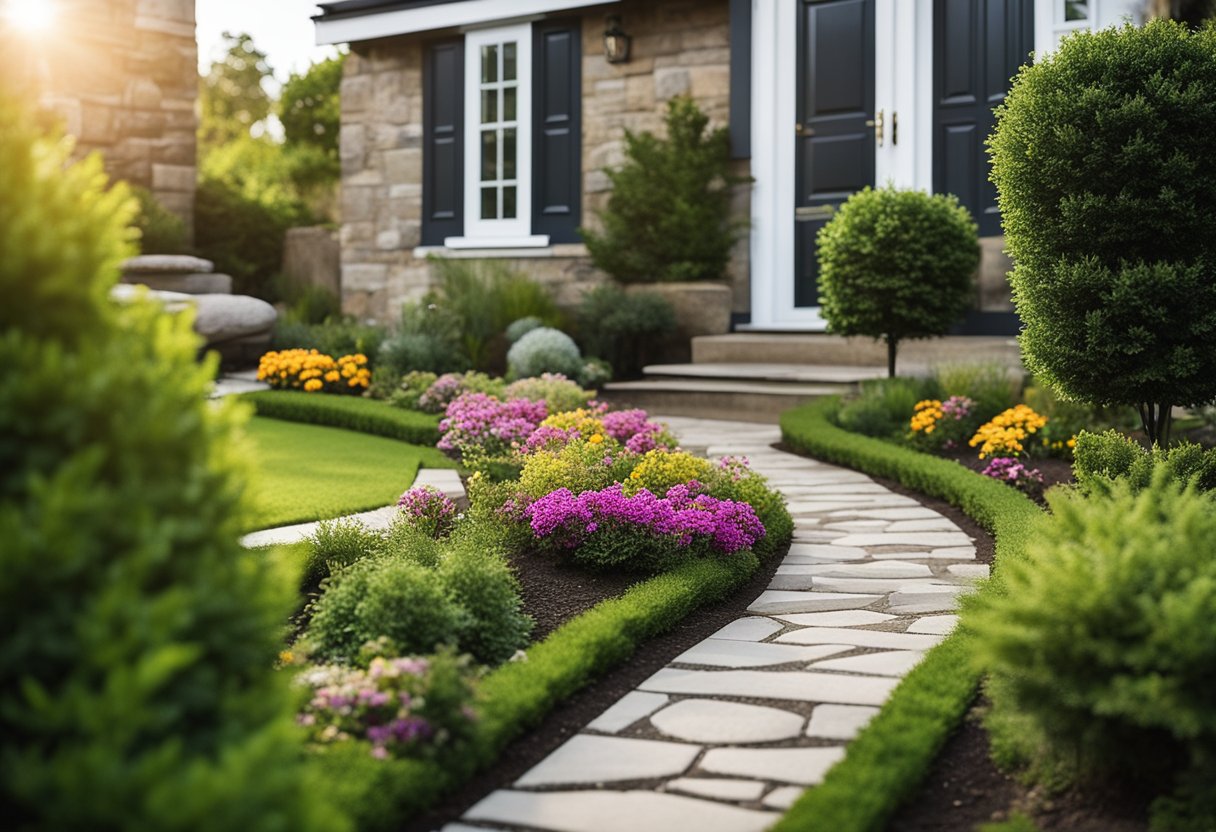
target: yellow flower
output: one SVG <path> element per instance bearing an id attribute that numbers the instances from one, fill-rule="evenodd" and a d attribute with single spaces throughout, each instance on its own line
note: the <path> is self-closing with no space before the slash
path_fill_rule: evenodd
<path id="1" fill-rule="evenodd" d="M 595 433 L 588 438 L 588 442 L 592 444 L 599 444 L 604 441 L 604 437 L 600 433 Z"/>
<path id="2" fill-rule="evenodd" d="M 304 383 L 304 390 L 307 392 L 314 392 L 322 389 L 324 385 L 319 379 L 310 379 Z"/>

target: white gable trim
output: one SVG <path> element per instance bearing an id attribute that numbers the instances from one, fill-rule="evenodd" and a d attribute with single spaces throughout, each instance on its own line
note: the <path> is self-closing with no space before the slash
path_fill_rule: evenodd
<path id="1" fill-rule="evenodd" d="M 398 9 L 333 19 L 316 19 L 316 41 L 318 45 L 348 43 L 454 27 L 468 27 L 501 22 L 590 6 L 613 4 L 620 0 L 466 0 L 408 9 Z"/>

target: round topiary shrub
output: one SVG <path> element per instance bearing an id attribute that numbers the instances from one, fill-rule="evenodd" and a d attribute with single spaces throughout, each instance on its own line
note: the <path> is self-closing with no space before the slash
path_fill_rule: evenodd
<path id="1" fill-rule="evenodd" d="M 989 145 L 1009 251 L 1016 265 L 1012 274 L 1015 304 L 1025 326 L 1020 341 L 1029 370 L 1065 397 L 1105 405 L 1137 405 L 1150 441 L 1166 442 L 1172 405 L 1196 405 L 1216 398 L 1216 278 L 1216 237 L 1211 226 L 1216 210 L 1216 159 L 1210 138 L 1216 134 L 1216 28 L 1193 32 L 1181 24 L 1158 19 L 1141 28 L 1129 26 L 1067 37 L 1056 52 L 1036 64 L 1022 68 L 999 115 Z"/>
<path id="2" fill-rule="evenodd" d="M 567 335 L 559 330 L 543 327 L 530 331 L 521 337 L 508 351 L 507 358 L 510 375 L 516 378 L 524 378 L 538 376 L 544 373 L 559 373 L 569 377 L 576 377 L 581 367 L 581 354 L 575 342 Z"/>
<path id="3" fill-rule="evenodd" d="M 980 260 L 976 224 L 955 197 L 890 188 L 867 188 L 852 195 L 820 231 L 817 239 L 820 268 L 819 287 L 822 312 L 831 332 L 843 335 L 860 335 L 886 340 L 889 376 L 894 377 L 898 344 L 903 340 L 942 336 L 967 310 L 973 293 L 972 278 Z"/>
<path id="4" fill-rule="evenodd" d="M 1150 488 L 1136 493 L 1130 482 L 1117 483 L 1104 498 L 1086 498 L 1074 491 L 1049 492 L 1052 514 L 1038 521 L 1026 558 L 1001 562 L 1002 592 L 982 592 L 965 605 L 964 625 L 973 632 L 977 659 L 989 673 L 996 746 L 1013 744 L 1023 760 L 1039 757 L 1066 769 L 1117 771 L 1139 777 L 1189 761 L 1200 763 L 1216 746 L 1216 702 L 1213 698 L 1213 676 L 1216 660 L 1216 518 L 1211 497 L 1173 483 L 1171 472 L 1159 466 Z"/>
<path id="5" fill-rule="evenodd" d="M 122 259 L 132 253 L 126 227 L 135 207 L 122 187 L 107 191 L 99 157 L 68 167 L 66 143 L 39 138 L 30 118 L 0 91 L 0 294 L 9 299 L 0 308 L 0 529 L 4 567 L 0 572 L 0 799 L 7 824 L 16 829 L 298 830 L 342 828 L 306 774 L 286 675 L 273 669 L 293 594 L 293 576 L 281 574 L 267 554 L 244 551 L 236 541 L 249 515 L 238 434 L 241 408 L 208 402 L 217 362 L 195 362 L 200 343 L 186 315 L 171 316 L 143 301 L 121 308 L 108 298 Z"/>

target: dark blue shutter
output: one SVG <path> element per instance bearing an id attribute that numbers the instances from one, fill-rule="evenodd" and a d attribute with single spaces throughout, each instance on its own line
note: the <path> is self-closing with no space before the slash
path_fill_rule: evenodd
<path id="1" fill-rule="evenodd" d="M 445 237 L 463 235 L 464 48 L 462 39 L 429 45 L 425 58 L 424 79 L 423 217 L 421 238 L 423 245 L 443 245 Z"/>
<path id="2" fill-rule="evenodd" d="M 580 27 L 578 21 L 534 24 L 533 73 L 533 155 L 532 234 L 548 234 L 552 243 L 580 242 L 577 230 L 580 223 L 581 183 L 581 114 Z"/>

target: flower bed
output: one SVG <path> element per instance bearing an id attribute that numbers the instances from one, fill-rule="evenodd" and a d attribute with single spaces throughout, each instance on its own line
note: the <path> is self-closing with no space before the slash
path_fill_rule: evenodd
<path id="1" fill-rule="evenodd" d="M 317 759 L 361 828 L 392 828 L 491 761 L 505 744 L 561 699 L 625 658 L 629 649 L 748 579 L 765 555 L 789 541 L 792 525 L 782 499 L 739 459 L 713 464 L 680 451 L 672 434 L 639 410 L 616 412 L 596 403 L 551 413 L 552 395 L 534 400 L 465 391 L 447 405 L 438 446 L 474 470 L 469 479 L 469 508 L 461 513 L 440 493 L 419 487 L 402 495 L 396 520 L 382 533 L 343 523 L 323 525 L 306 556 L 317 595 L 300 620 L 301 635 L 290 653 L 293 665 L 318 661 L 322 670 L 306 670 L 313 694 L 300 716 L 312 739 Z M 538 557 L 566 568 L 653 575 L 616 600 L 607 600 L 560 626 L 540 643 L 529 645 L 530 622 L 522 616 L 520 590 L 510 565 Z M 475 657 L 459 673 L 449 668 L 448 653 Z M 439 690 L 446 698 L 438 711 L 423 710 Z M 561 381 L 549 378 L 529 392 L 535 395 Z M 365 400 L 381 410 L 408 415 L 405 411 Z M 527 662 L 505 661 L 524 648 Z"/>

